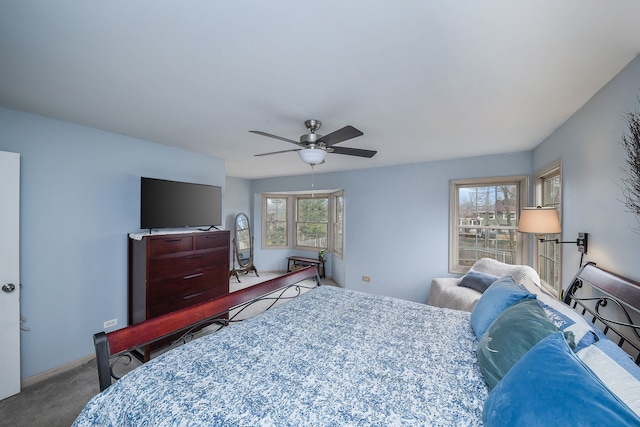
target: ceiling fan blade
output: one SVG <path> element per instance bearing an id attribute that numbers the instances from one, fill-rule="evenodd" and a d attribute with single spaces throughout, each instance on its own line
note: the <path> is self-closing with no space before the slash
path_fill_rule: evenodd
<path id="1" fill-rule="evenodd" d="M 372 158 L 377 152 L 377 151 L 361 149 L 356 148 L 344 147 L 332 147 L 330 152 L 335 154 L 339 154 L 355 156 L 361 157 Z"/>
<path id="2" fill-rule="evenodd" d="M 253 130 L 249 131 L 249 132 L 264 136 L 273 138 L 292 143 L 298 145 L 300 145 L 300 143 L 301 142 L 274 135 L 260 131 L 256 131 Z"/>
<path id="3" fill-rule="evenodd" d="M 331 146 L 338 143 L 363 135 L 363 133 L 354 127 L 349 125 L 340 129 L 329 134 L 323 136 L 316 141 L 319 142 L 324 142 L 327 147 Z"/>
<path id="4" fill-rule="evenodd" d="M 299 149 L 292 149 L 288 150 L 285 150 L 273 152 L 271 152 L 259 154 L 253 155 L 256 156 L 265 156 L 269 155 L 278 154 L 289 152 L 296 152 L 301 150 Z"/>

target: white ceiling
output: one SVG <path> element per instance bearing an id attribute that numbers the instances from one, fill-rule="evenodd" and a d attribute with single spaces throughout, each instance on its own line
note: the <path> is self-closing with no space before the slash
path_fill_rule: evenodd
<path id="1" fill-rule="evenodd" d="M 321 1 L 123 0 L 101 1 L 71 0 L 0 0 L 0 105 L 226 159 L 227 175 L 252 178 L 308 173 L 310 169 L 294 152 L 258 158 L 254 154 L 296 148 L 292 144 L 247 132 L 254 129 L 296 140 L 305 132 L 305 119 L 321 119 L 325 134 L 349 124 L 365 133 L 340 145 L 379 151 L 372 160 L 329 153 L 326 163 L 316 167 L 316 172 L 335 171 L 525 150 L 535 147 L 640 53 L 640 0 L 471 0 L 467 1 L 435 0 L 329 0 Z"/>

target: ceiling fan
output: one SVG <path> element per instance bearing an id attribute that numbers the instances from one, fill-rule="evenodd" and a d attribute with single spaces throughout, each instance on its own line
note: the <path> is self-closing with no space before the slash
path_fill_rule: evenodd
<path id="1" fill-rule="evenodd" d="M 335 144 L 363 135 L 361 131 L 349 125 L 323 136 L 315 132 L 321 127 L 322 122 L 318 120 L 306 120 L 305 125 L 309 132 L 301 136 L 299 142 L 294 140 L 274 135 L 260 131 L 250 131 L 250 132 L 292 143 L 301 148 L 258 154 L 255 156 L 263 156 L 288 152 L 297 152 L 303 161 L 313 166 L 323 162 L 327 153 L 331 153 L 371 158 L 378 152 L 376 151 L 345 147 L 334 147 Z"/>

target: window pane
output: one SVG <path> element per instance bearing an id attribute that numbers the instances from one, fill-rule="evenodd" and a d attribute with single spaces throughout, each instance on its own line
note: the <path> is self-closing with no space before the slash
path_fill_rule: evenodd
<path id="1" fill-rule="evenodd" d="M 264 224 L 265 236 L 265 240 L 264 245 L 267 247 L 271 246 L 276 247 L 288 246 L 287 231 L 287 197 L 266 197 L 265 204 L 265 220 Z"/>
<path id="2" fill-rule="evenodd" d="M 520 262 L 517 226 L 520 203 L 520 188 L 522 180 L 514 180 L 514 182 L 499 182 L 495 179 L 488 178 L 484 180 L 474 180 L 470 183 L 455 183 L 455 196 L 457 205 L 453 207 L 457 213 L 456 223 L 452 231 L 452 246 L 457 249 L 451 255 L 458 258 L 452 260 L 452 271 L 463 271 L 474 264 L 480 258 L 492 258 L 505 263 L 515 264 Z"/>
<path id="3" fill-rule="evenodd" d="M 310 198 L 308 199 L 298 199 L 298 221 L 311 222 L 327 222 L 328 216 L 328 198 Z"/>
<path id="4" fill-rule="evenodd" d="M 553 292 L 557 294 L 561 288 L 560 277 L 561 270 L 560 267 L 560 248 L 553 242 L 537 242 L 537 265 L 538 273 L 541 279 Z M 536 186 L 541 186 L 541 190 L 538 194 L 542 194 L 542 200 L 537 200 L 536 204 L 546 207 L 556 207 L 560 212 L 561 192 L 560 168 L 555 168 L 546 174 L 538 178 L 536 182 Z M 547 240 L 561 239 L 561 234 L 551 234 L 546 236 Z"/>
<path id="5" fill-rule="evenodd" d="M 296 223 L 296 246 L 324 249 L 328 248 L 327 241 L 328 233 L 329 201 L 328 197 L 301 198 L 296 199 L 297 206 L 296 213 L 297 220 Z"/>
<path id="6" fill-rule="evenodd" d="M 334 216 L 333 239 L 333 252 L 341 256 L 343 252 L 343 227 L 344 205 L 344 196 L 341 194 L 337 194 L 339 195 L 334 196 Z"/>
<path id="7" fill-rule="evenodd" d="M 480 258 L 492 258 L 505 263 L 516 264 L 516 230 L 503 228 L 475 228 L 461 227 L 458 234 L 459 264 L 470 267 Z"/>
<path id="8" fill-rule="evenodd" d="M 558 173 L 557 175 L 543 179 L 543 202 L 545 206 L 558 206 L 560 203 L 560 177 Z"/>

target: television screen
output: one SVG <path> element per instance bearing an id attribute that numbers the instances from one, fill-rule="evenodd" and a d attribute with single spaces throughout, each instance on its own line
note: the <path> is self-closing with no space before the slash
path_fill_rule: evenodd
<path id="1" fill-rule="evenodd" d="M 141 216 L 140 229 L 164 228 L 198 226 L 220 226 L 222 222 L 222 214 L 221 187 L 217 186 L 164 180 L 160 179 L 141 177 Z"/>

